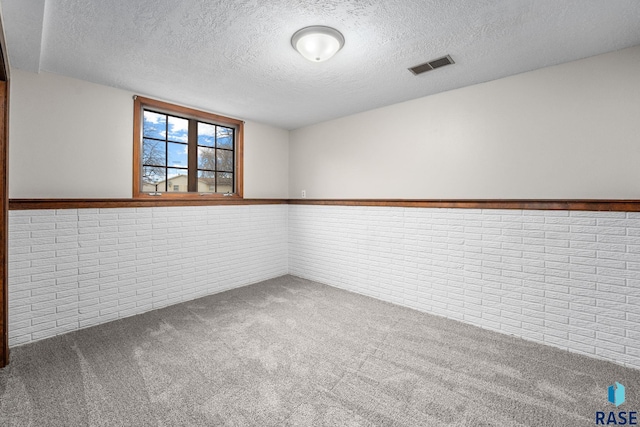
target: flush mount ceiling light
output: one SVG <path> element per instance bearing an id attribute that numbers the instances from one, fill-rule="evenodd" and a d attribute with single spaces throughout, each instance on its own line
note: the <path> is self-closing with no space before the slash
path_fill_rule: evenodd
<path id="1" fill-rule="evenodd" d="M 323 26 L 311 26 L 300 29 L 292 36 L 291 43 L 294 48 L 304 57 L 314 62 L 322 62 L 332 57 L 343 47 L 345 40 L 342 34 L 334 28 Z"/>

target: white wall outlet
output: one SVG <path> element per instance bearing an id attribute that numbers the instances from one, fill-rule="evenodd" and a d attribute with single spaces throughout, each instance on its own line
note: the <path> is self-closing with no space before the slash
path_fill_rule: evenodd
<path id="1" fill-rule="evenodd" d="M 306 198 L 306 190 L 302 190 L 301 192 L 301 196 L 302 198 Z"/>

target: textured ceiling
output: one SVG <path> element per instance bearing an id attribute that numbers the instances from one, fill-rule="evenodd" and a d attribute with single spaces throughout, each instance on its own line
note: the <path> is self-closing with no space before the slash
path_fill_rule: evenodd
<path id="1" fill-rule="evenodd" d="M 290 129 L 431 94 L 640 44 L 640 1 L 636 0 L 378 0 L 224 0 L 1 0 L 11 66 L 31 71 L 46 71 L 82 79 L 221 113 Z M 347 40 L 343 49 L 331 60 L 321 63 L 308 62 L 291 47 L 290 38 L 295 31 L 309 25 L 329 25 L 341 31 Z M 415 77 L 406 68 L 450 53 L 456 64 Z"/>

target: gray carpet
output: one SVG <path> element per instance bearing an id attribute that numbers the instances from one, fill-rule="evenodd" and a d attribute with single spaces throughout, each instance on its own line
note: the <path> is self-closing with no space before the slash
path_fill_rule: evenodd
<path id="1" fill-rule="evenodd" d="M 639 407 L 640 372 L 415 311 L 295 277 L 287 276 L 12 349 L 12 363 L 0 373 L 0 426 L 250 426 L 520 426 L 593 426 L 596 412 L 616 409 L 607 402 L 606 388 L 616 380 L 627 386 L 627 410 Z"/>

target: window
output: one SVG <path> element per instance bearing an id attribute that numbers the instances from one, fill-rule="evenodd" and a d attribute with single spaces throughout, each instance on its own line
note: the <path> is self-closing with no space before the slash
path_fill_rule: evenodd
<path id="1" fill-rule="evenodd" d="M 225 196 L 242 197 L 242 181 L 243 125 L 242 121 L 136 96 L 134 103 L 134 197 L 220 197 Z"/>

